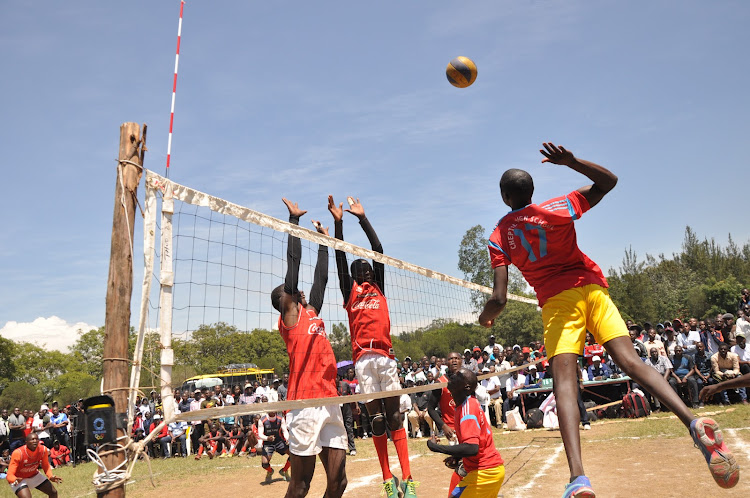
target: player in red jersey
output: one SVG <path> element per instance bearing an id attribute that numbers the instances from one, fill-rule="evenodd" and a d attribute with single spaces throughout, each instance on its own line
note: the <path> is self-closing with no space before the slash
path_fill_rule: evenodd
<path id="1" fill-rule="evenodd" d="M 272 304 L 281 314 L 279 320 L 279 330 L 286 345 L 289 358 L 289 378 L 287 396 L 287 401 L 303 399 L 337 397 L 338 393 L 336 382 L 336 360 L 325 330 L 324 322 L 318 315 L 323 303 L 328 274 L 328 248 L 320 244 L 309 303 L 304 293 L 298 290 L 299 269 L 302 250 L 299 237 L 288 236 L 286 283 L 274 289 L 271 296 Z M 292 410 L 287 413 L 286 418 L 289 434 L 289 446 L 291 466 L 291 478 L 286 497 L 306 497 L 315 469 L 316 455 L 320 455 L 327 477 L 326 496 L 341 497 L 347 485 L 345 466 L 347 436 L 341 411 L 338 403 L 323 407 L 310 407 Z M 306 213 L 295 204 L 283 198 L 289 212 L 289 222 L 298 226 L 300 217 Z M 328 228 L 322 228 L 318 222 L 314 222 L 319 233 L 328 235 Z"/>
<path id="2" fill-rule="evenodd" d="M 434 435 L 426 444 L 430 450 L 450 455 L 445 464 L 456 469 L 456 473 L 464 478 L 448 496 L 466 498 L 494 498 L 498 496 L 505 475 L 504 462 L 494 444 L 491 426 L 474 394 L 478 383 L 476 374 L 463 367 L 449 378 L 448 388 L 456 405 L 456 414 L 455 433 L 458 445 L 440 445 Z"/>
<path id="3" fill-rule="evenodd" d="M 352 262 L 350 275 L 345 252 L 336 250 L 336 265 L 345 308 L 348 314 L 355 369 L 359 380 L 361 393 L 368 394 L 385 391 L 394 391 L 400 389 L 397 364 L 392 347 L 390 332 L 390 321 L 387 302 L 384 292 L 384 265 L 376 260 L 371 264 L 362 258 Z M 411 475 L 406 434 L 401 418 L 399 396 L 370 401 L 366 405 L 371 422 L 374 443 L 383 475 L 383 488 L 388 498 L 399 496 L 399 487 L 405 498 L 416 498 L 415 485 Z M 360 203 L 349 198 L 350 209 L 345 210 L 356 216 L 375 252 L 382 253 L 383 248 Z M 402 471 L 402 482 L 400 486 L 397 479 L 391 474 L 388 458 L 386 423 L 389 427 Z M 335 220 L 335 237 L 343 241 L 343 203 L 336 205 L 332 196 L 328 196 L 328 208 Z"/>
<path id="4" fill-rule="evenodd" d="M 448 388 L 446 387 L 431 391 L 428 408 L 428 412 L 437 427 L 449 441 L 455 441 L 455 402 Z M 451 376 L 460 370 L 463 362 L 463 358 L 461 354 L 457 352 L 451 352 L 448 356 L 446 362 L 448 370 L 445 374 L 438 378 L 437 382 L 447 382 Z M 449 497 L 462 477 L 456 472 L 452 472 L 449 488 Z"/>
<path id="5" fill-rule="evenodd" d="M 572 479 L 563 496 L 594 497 L 594 493 L 583 469 L 578 429 L 579 413 L 577 402 L 577 357 L 582 353 L 587 329 L 592 333 L 598 344 L 602 344 L 618 366 L 628 375 L 663 402 L 689 429 L 690 435 L 705 457 L 713 477 L 721 487 L 733 487 L 739 479 L 739 469 L 734 458 L 723 442 L 716 422 L 711 419 L 695 417 L 658 372 L 643 363 L 634 350 L 625 324 L 607 291 L 608 284 L 599 267 L 578 248 L 573 222 L 601 200 L 617 184 L 617 177 L 610 171 L 596 164 L 576 158 L 569 150 L 545 142 L 542 162 L 563 165 L 588 177 L 593 183 L 561 197 L 536 205 L 531 200 L 534 188 L 532 177 L 524 170 L 512 169 L 505 172 L 500 181 L 501 198 L 512 210 L 499 221 L 489 240 L 489 249 L 494 275 L 494 290 L 479 317 L 479 323 L 488 328 L 505 307 L 507 299 L 508 264 L 515 264 L 535 290 L 542 310 L 545 346 L 554 378 L 554 388 L 561 431 Z"/>
<path id="6" fill-rule="evenodd" d="M 51 482 L 62 483 L 62 478 L 53 475 L 49 460 L 49 452 L 44 445 L 39 444 L 38 434 L 31 432 L 25 439 L 25 445 L 20 447 L 13 451 L 7 473 L 6 478 L 15 494 L 20 498 L 31 498 L 32 494 L 30 488 L 36 488 L 51 497 L 57 497 L 57 491 Z M 44 473 L 39 472 L 40 465 Z"/>

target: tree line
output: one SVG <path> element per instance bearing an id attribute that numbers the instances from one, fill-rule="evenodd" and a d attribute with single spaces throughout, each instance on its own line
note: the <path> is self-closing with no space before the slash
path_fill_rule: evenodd
<path id="1" fill-rule="evenodd" d="M 608 272 L 611 296 L 625 318 L 640 323 L 687 317 L 708 318 L 727 312 L 736 313 L 741 289 L 750 283 L 750 243 L 737 245 L 730 235 L 725 246 L 712 239 L 700 239 L 690 227 L 686 227 L 681 251 L 671 256 L 647 254 L 641 259 L 632 248 L 626 249 L 621 266 Z M 0 338 L 0 408 L 31 407 L 55 400 L 66 404 L 98 393 L 101 381 L 104 327 L 79 332 L 79 337 L 67 353 L 46 350 L 37 345 Z M 285 346 L 278 332 L 261 329 L 242 331 L 231 325 L 221 322 L 203 325 L 186 339 L 175 338 L 172 345 L 175 355 L 172 384 L 177 386 L 191 376 L 216 372 L 220 367 L 233 363 L 255 363 L 262 368 L 273 368 L 278 374 L 287 370 L 288 362 Z M 491 329 L 486 329 L 475 323 L 458 323 L 437 319 L 428 326 L 392 337 L 396 357 L 445 356 L 451 351 L 486 345 L 490 334 L 495 334 L 497 343 L 527 345 L 531 340 L 542 340 L 541 314 L 535 306 L 511 300 Z M 467 230 L 459 246 L 458 267 L 465 279 L 488 287 L 492 287 L 493 273 L 490 263 L 484 229 L 478 225 Z M 141 387 L 159 386 L 160 348 L 158 333 L 147 333 L 145 339 Z M 333 323 L 328 325 L 328 333 L 337 361 L 351 360 L 351 345 L 347 324 Z M 509 275 L 509 292 L 533 298 L 533 293 L 517 270 L 512 266 Z M 476 291 L 472 296 L 472 303 L 478 315 L 488 296 Z M 130 358 L 134 352 L 136 335 L 131 329 Z"/>

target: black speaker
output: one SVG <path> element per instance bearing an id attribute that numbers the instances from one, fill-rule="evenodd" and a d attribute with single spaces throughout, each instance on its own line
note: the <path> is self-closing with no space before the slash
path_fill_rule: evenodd
<path id="1" fill-rule="evenodd" d="M 87 445 L 97 444 L 112 443 L 116 442 L 116 432 L 115 405 L 112 397 L 105 395 L 91 397 L 83 401 L 83 410 L 85 418 L 85 433 Z"/>

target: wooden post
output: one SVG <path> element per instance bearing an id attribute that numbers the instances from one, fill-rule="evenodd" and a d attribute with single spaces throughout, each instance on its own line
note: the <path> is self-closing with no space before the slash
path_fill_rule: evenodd
<path id="1" fill-rule="evenodd" d="M 105 334 L 103 346 L 103 392 L 113 397 L 119 425 L 126 418 L 129 377 L 128 351 L 133 280 L 133 259 L 132 244 L 136 211 L 136 192 L 142 173 L 142 154 L 145 147 L 146 124 L 143 130 L 143 139 L 140 134 L 140 125 L 130 122 L 121 125 L 112 234 L 111 241 L 111 254 L 106 299 Z M 125 460 L 125 452 L 117 452 L 102 458 L 108 469 L 112 469 Z M 124 481 L 119 487 L 100 493 L 99 496 L 125 497 Z M 125 435 L 125 429 L 117 429 L 118 438 Z"/>

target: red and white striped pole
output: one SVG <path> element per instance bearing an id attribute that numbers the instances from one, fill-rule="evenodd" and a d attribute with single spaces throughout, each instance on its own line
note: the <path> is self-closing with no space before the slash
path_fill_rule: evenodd
<path id="1" fill-rule="evenodd" d="M 178 68 L 180 48 L 181 33 L 183 14 L 183 10 L 185 1 L 181 0 L 180 5 L 180 9 L 178 29 L 176 52 L 173 83 L 173 88 L 171 104 L 171 109 L 169 129 L 169 133 L 166 164 L 166 177 L 169 178 L 169 172 L 171 153 L 171 148 L 173 131 L 174 113 Z"/>

